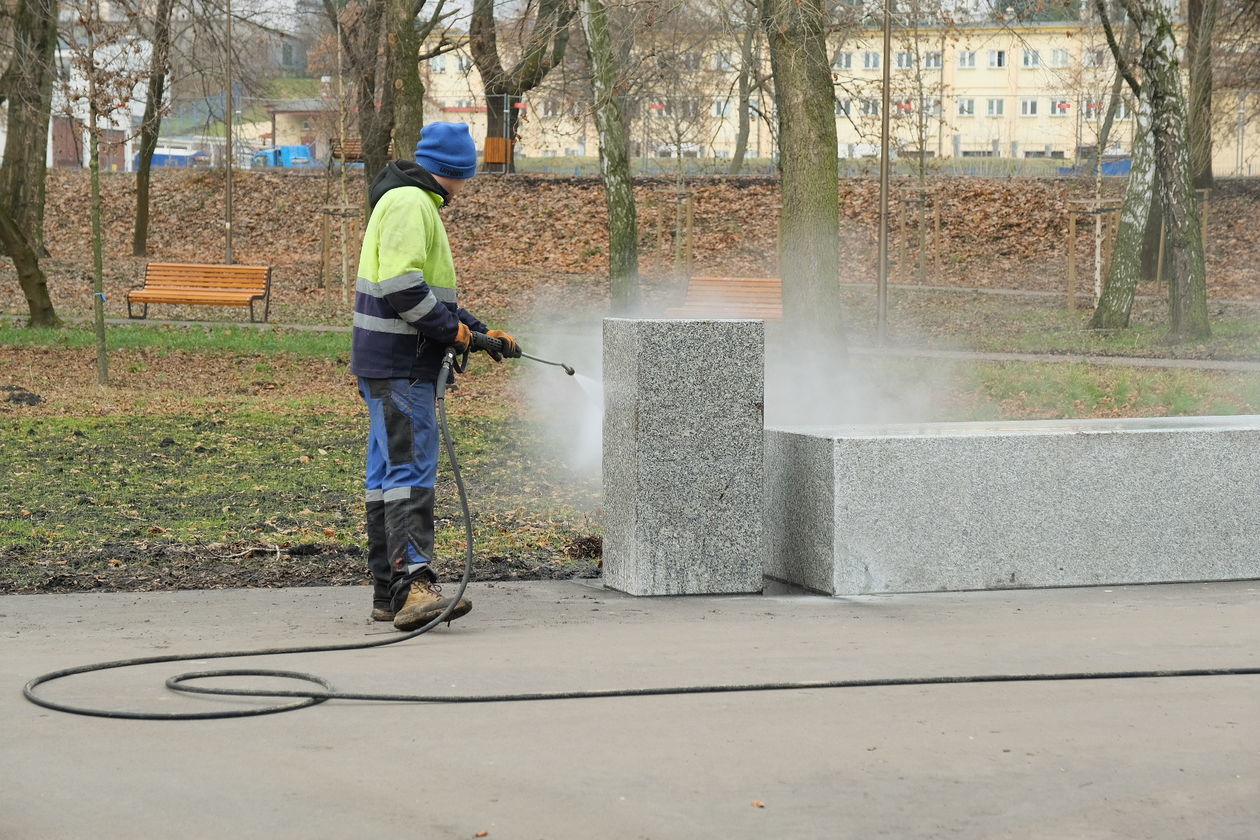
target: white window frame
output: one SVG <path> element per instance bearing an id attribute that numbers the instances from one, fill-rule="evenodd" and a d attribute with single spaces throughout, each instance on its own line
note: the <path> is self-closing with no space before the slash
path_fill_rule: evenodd
<path id="1" fill-rule="evenodd" d="M 874 51 L 865 51 L 863 54 L 863 69 L 870 70 L 877 70 L 881 68 L 881 53 Z"/>
<path id="2" fill-rule="evenodd" d="M 1052 49 L 1051 58 L 1051 67 L 1058 68 L 1065 68 L 1070 66 L 1071 60 L 1070 52 L 1066 49 L 1060 48 Z"/>
<path id="3" fill-rule="evenodd" d="M 1007 56 L 1005 50 L 988 50 L 988 67 L 992 69 L 999 69 L 1007 67 Z"/>
<path id="4" fill-rule="evenodd" d="M 1106 101 L 1091 101 L 1083 103 L 1083 118 L 1087 120 L 1099 120 L 1106 113 Z"/>
<path id="5" fill-rule="evenodd" d="M 988 98 L 986 102 L 986 116 L 991 117 L 1000 117 L 1004 116 L 1004 98 Z"/>
<path id="6" fill-rule="evenodd" d="M 832 69 L 837 71 L 842 70 L 852 70 L 852 51 L 840 51 L 835 54 L 832 64 Z"/>
<path id="7" fill-rule="evenodd" d="M 428 59 L 428 65 L 430 73 L 435 74 L 443 74 L 447 72 L 446 54 L 439 54 Z"/>
<path id="8" fill-rule="evenodd" d="M 866 117 L 880 116 L 880 99 L 872 97 L 866 97 L 861 100 L 860 107 L 860 115 Z"/>
<path id="9" fill-rule="evenodd" d="M 724 118 L 728 118 L 731 113 L 731 101 L 728 99 L 718 99 L 713 102 L 712 111 L 713 117 Z"/>
<path id="10" fill-rule="evenodd" d="M 957 65 L 959 69 L 976 69 L 976 51 L 972 50 L 959 50 L 957 57 Z"/>
<path id="11" fill-rule="evenodd" d="M 939 51 L 929 51 L 924 56 L 923 66 L 928 69 L 939 69 L 943 67 L 943 54 Z"/>
<path id="12" fill-rule="evenodd" d="M 958 98 L 956 110 L 958 116 L 975 117 L 975 98 Z"/>
<path id="13" fill-rule="evenodd" d="M 915 65 L 915 56 L 913 51 L 898 51 L 896 54 L 896 69 L 912 69 Z"/>
<path id="14" fill-rule="evenodd" d="M 1103 48 L 1086 48 L 1082 54 L 1082 66 L 1094 68 L 1104 66 L 1105 62 L 1105 56 L 1108 51 Z"/>
<path id="15" fill-rule="evenodd" d="M 1024 117 L 1034 117 L 1038 116 L 1038 105 L 1039 101 L 1037 97 L 1022 97 L 1020 101 L 1020 115 Z"/>
<path id="16" fill-rule="evenodd" d="M 1050 106 L 1049 116 L 1056 118 L 1062 118 L 1069 115 L 1073 106 L 1071 100 L 1064 98 L 1051 99 Z"/>
<path id="17" fill-rule="evenodd" d="M 852 112 L 852 100 L 848 98 L 837 98 L 835 101 L 835 112 L 837 117 L 850 117 Z"/>
<path id="18" fill-rule="evenodd" d="M 1041 58 L 1040 51 L 1035 49 L 1024 49 L 1022 52 L 1022 66 L 1025 68 L 1037 68 L 1041 67 Z"/>

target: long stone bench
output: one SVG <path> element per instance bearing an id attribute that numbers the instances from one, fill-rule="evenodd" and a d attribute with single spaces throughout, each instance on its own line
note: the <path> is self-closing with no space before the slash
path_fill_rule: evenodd
<path id="1" fill-rule="evenodd" d="M 775 428 L 765 433 L 767 576 L 826 593 L 847 594 L 1140 583 L 1260 578 L 1260 416 Z"/>

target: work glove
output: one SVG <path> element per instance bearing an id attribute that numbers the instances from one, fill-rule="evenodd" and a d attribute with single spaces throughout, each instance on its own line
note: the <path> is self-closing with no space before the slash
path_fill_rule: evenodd
<path id="1" fill-rule="evenodd" d="M 452 346 L 457 354 L 462 354 L 467 351 L 472 341 L 472 333 L 469 327 L 462 321 L 458 323 L 456 336 L 452 342 Z"/>
<path id="2" fill-rule="evenodd" d="M 489 356 L 497 362 L 502 360 L 502 358 L 520 358 L 522 354 L 519 346 L 513 337 L 504 331 L 498 330 L 490 330 L 485 334 L 489 337 L 497 339 L 503 343 L 503 347 L 502 351 L 496 352 L 489 352 Z"/>

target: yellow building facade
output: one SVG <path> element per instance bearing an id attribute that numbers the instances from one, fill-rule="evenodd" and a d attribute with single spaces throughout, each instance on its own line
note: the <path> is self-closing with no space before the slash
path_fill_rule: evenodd
<path id="1" fill-rule="evenodd" d="M 1093 155 L 1112 94 L 1115 69 L 1101 26 L 1072 22 L 1013 26 L 993 25 L 895 31 L 889 56 L 883 56 L 881 32 L 865 29 L 832 42 L 832 67 L 839 159 L 878 157 L 883 63 L 890 62 L 890 140 L 899 158 L 1051 158 L 1070 163 Z M 729 53 L 716 40 L 711 52 L 696 55 L 691 70 L 654 87 L 642 86 L 625 102 L 632 155 L 642 158 L 690 157 L 724 159 L 734 154 L 738 127 L 735 76 Z M 590 114 L 589 95 L 576 80 L 555 73 L 522 100 L 495 104 L 516 109 L 522 117 L 516 154 L 531 157 L 586 157 L 598 154 L 598 140 Z M 485 102 L 476 68 L 464 50 L 431 59 L 423 70 L 426 87 L 426 118 L 469 122 L 477 138 L 486 137 Z M 1219 176 L 1260 175 L 1260 126 L 1252 126 L 1242 95 L 1223 89 L 1215 94 L 1214 172 Z M 747 103 L 752 117 L 745 156 L 764 160 L 775 155 L 773 102 L 762 92 Z M 1121 92 L 1105 154 L 1121 158 L 1131 151 L 1133 125 L 1132 98 L 1126 86 Z"/>

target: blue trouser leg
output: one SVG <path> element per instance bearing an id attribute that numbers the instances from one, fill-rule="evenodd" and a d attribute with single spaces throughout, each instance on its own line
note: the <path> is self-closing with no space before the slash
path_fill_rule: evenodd
<path id="1" fill-rule="evenodd" d="M 433 554 L 434 538 L 433 512 L 438 446 L 434 383 L 401 379 L 370 379 L 360 377 L 360 392 L 367 406 L 370 417 L 365 486 L 368 517 L 369 565 L 374 581 L 374 596 L 382 596 L 401 574 L 428 563 Z"/>

